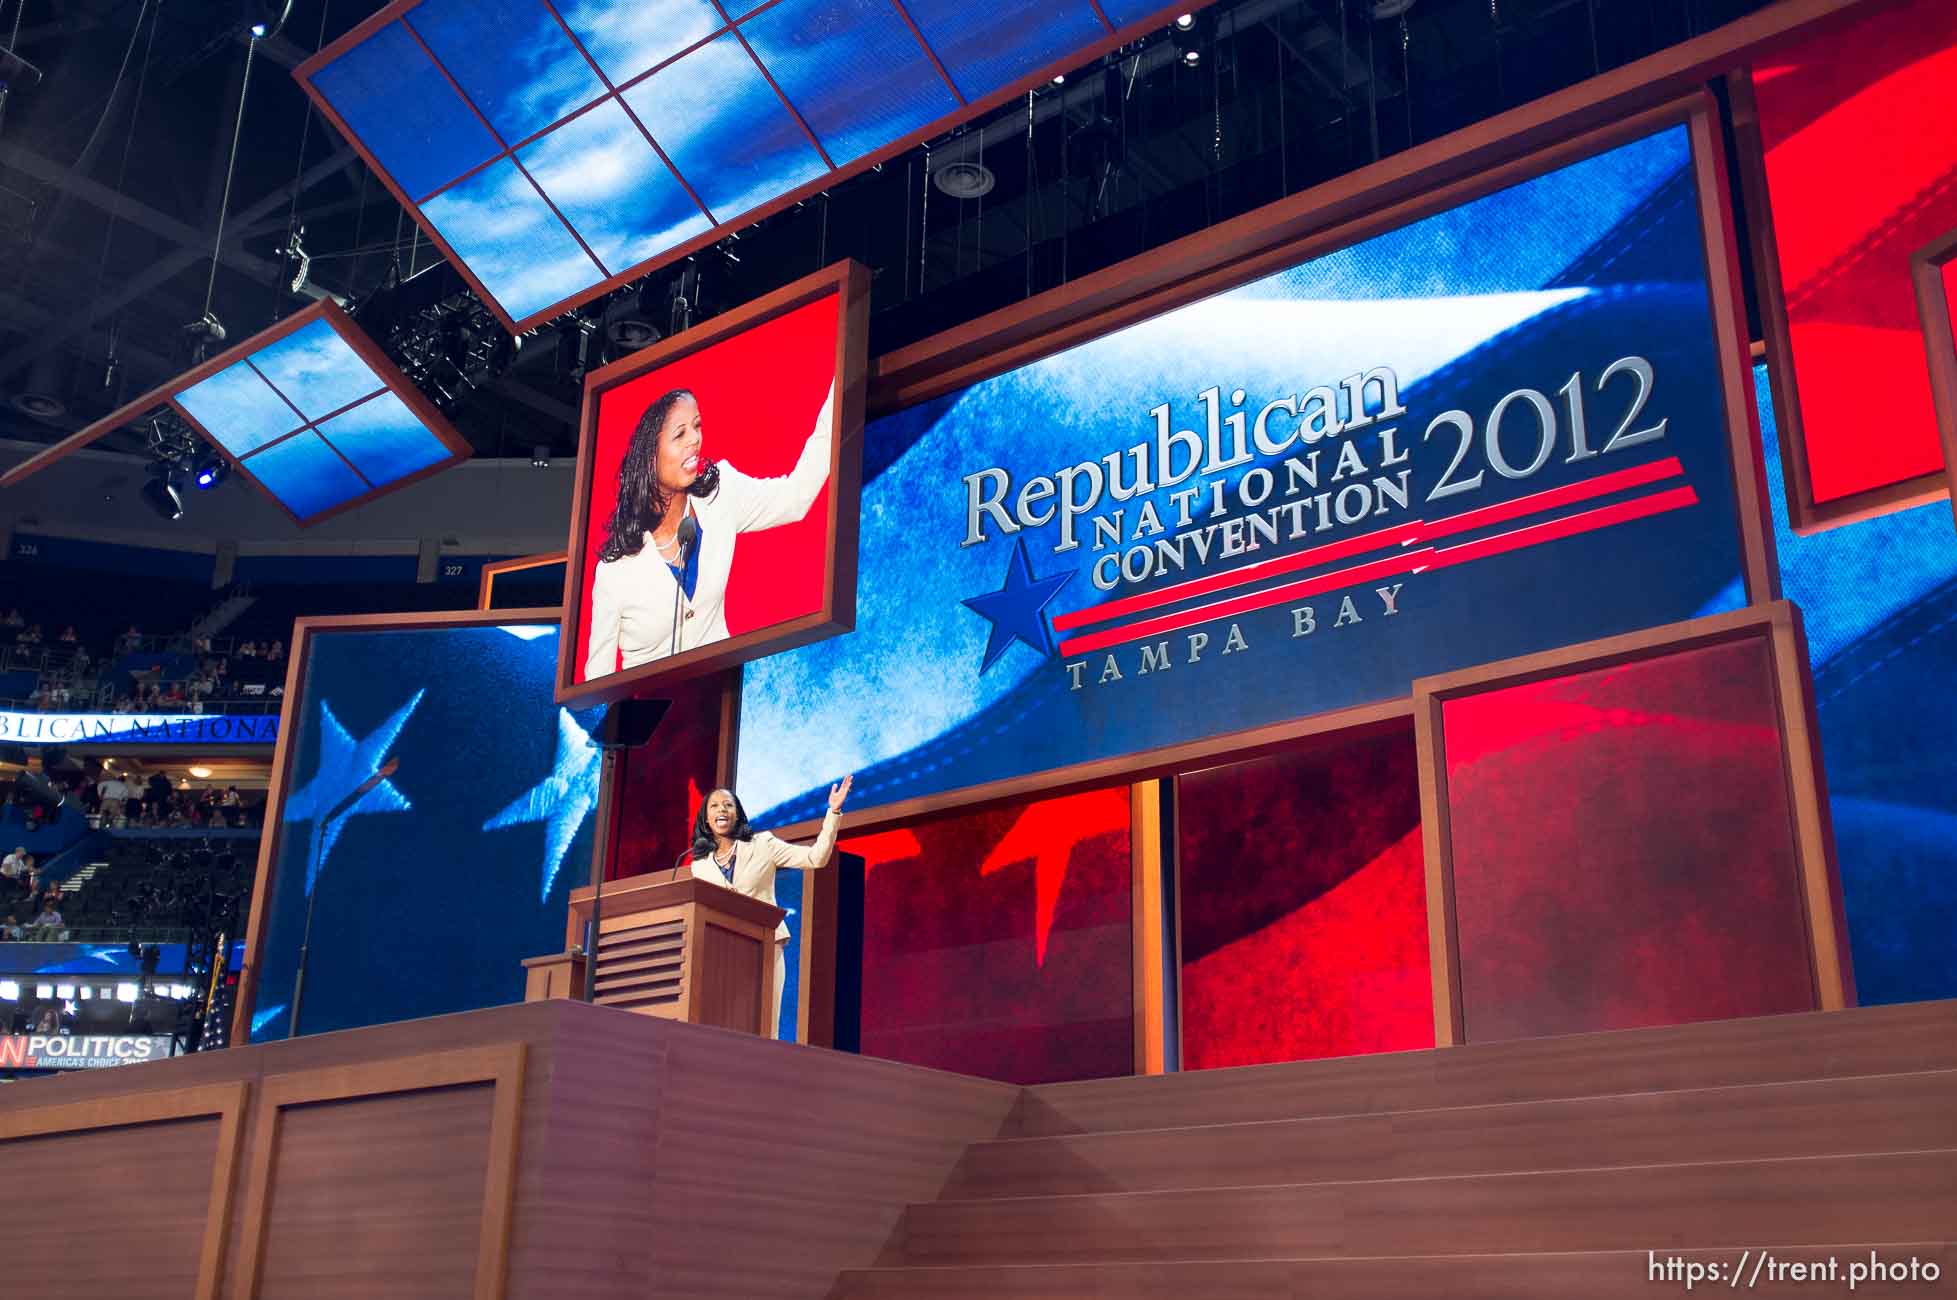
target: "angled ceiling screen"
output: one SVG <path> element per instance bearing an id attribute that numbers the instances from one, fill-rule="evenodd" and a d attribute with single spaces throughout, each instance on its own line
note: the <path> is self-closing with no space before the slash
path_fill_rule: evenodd
<path id="1" fill-rule="evenodd" d="M 909 142 L 948 127 L 1088 51 L 1170 19 L 1177 8 L 1082 0 L 397 0 L 295 73 L 328 115 L 354 141 L 513 330 L 532 326 L 793 198 L 830 184 Z"/>
<path id="2" fill-rule="evenodd" d="M 228 352 L 214 364 L 188 373 L 197 381 L 168 392 L 180 413 L 302 525 L 381 493 L 411 478 L 467 458 L 467 444 L 341 311 L 322 303 Z"/>

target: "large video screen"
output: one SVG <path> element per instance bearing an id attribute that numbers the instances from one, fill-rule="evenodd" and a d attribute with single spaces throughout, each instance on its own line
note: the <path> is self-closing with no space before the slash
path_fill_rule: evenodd
<path id="1" fill-rule="evenodd" d="M 565 592 L 567 649 L 560 697 L 617 696 L 642 680 L 701 672 L 830 631 L 848 616 L 851 531 L 838 527 L 840 513 L 854 504 L 860 425 L 845 409 L 846 368 L 859 343 L 850 329 L 848 266 L 794 285 L 779 309 L 757 308 L 752 319 L 717 322 L 667 349 L 650 349 L 591 376 L 585 396 L 585 447 L 581 454 L 566 572 L 577 584 Z"/>
<path id="2" fill-rule="evenodd" d="M 856 772 L 856 807 L 965 796 L 989 783 L 1192 742 L 1408 692 L 1414 677 L 1730 608 L 1747 601 L 1733 457 L 1748 414 L 1728 409 L 1722 358 L 1690 125 L 1668 125 L 1380 234 L 875 421 L 866 430 L 855 631 L 747 666 L 741 704 L 740 789 L 762 825 L 813 818 L 837 773 Z"/>
<path id="3" fill-rule="evenodd" d="M 309 908 L 312 915 L 299 1031 L 310 1034 L 522 1001 L 525 958 L 562 951 L 569 889 L 589 881 L 601 755 L 590 735 L 600 711 L 568 711 L 551 699 L 558 629 L 545 623 L 497 624 L 485 613 L 481 625 L 391 630 L 316 630 L 308 633 L 299 691 L 289 704 L 291 763 L 268 821 L 272 838 L 249 1035 L 252 1042 L 287 1037 Z"/>

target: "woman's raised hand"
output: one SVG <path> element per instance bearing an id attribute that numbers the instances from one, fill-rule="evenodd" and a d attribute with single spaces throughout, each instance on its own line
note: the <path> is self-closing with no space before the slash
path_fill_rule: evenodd
<path id="1" fill-rule="evenodd" d="M 840 813 L 851 788 L 853 780 L 853 775 L 846 775 L 839 784 L 832 785 L 828 797 L 828 808 L 831 813 Z"/>

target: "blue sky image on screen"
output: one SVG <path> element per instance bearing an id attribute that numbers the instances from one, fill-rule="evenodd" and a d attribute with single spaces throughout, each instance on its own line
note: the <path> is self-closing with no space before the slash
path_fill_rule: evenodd
<path id="1" fill-rule="evenodd" d="M 240 458 L 299 427 L 304 422 L 246 361 L 241 360 L 178 394 L 178 401 L 201 426 L 226 450 Z"/>
<path id="2" fill-rule="evenodd" d="M 521 1001 L 524 958 L 562 950 L 568 890 L 589 877 L 600 754 L 589 737 L 600 710 L 568 712 L 551 701 L 558 633 L 554 625 L 316 633 L 292 724 L 293 766 L 280 817 L 251 1040 L 285 1038 L 309 887 L 317 897 L 302 1016 L 303 1032 L 316 1033 Z M 356 793 L 392 757 L 399 768 L 362 797 Z"/>
<path id="3" fill-rule="evenodd" d="M 250 361 L 264 379 L 308 419 L 316 422 L 384 388 L 386 383 L 342 339 L 327 319 L 318 319 L 251 355 Z"/>
<path id="4" fill-rule="evenodd" d="M 329 318 L 321 316 L 178 394 L 176 399 L 211 438 L 238 459 L 242 469 L 302 521 L 449 460 L 455 454 L 355 351 Z"/>
<path id="5" fill-rule="evenodd" d="M 447 460 L 451 453 L 394 393 L 384 391 L 319 426 L 319 431 L 371 485 L 385 485 Z"/>
<path id="6" fill-rule="evenodd" d="M 1688 135 L 1681 125 L 1649 136 L 875 422 L 866 431 L 856 630 L 746 667 L 742 694 L 741 790 L 759 825 L 811 818 L 835 772 L 855 771 L 858 801 L 867 807 L 1405 694 L 1415 676 L 1738 606 L 1741 565 L 1725 411 Z M 1592 389 L 1612 360 L 1637 351 L 1655 368 L 1650 417 L 1667 421 L 1660 442 L 1571 467 L 1560 457 L 1519 485 L 1486 470 L 1473 493 L 1421 509 L 1429 520 L 1580 480 L 1593 468 L 1675 456 L 1698 504 L 1442 571 L 1407 576 L 1397 621 L 1365 587 L 1371 615 L 1295 643 L 1288 608 L 1268 608 L 1239 620 L 1251 644 L 1224 660 L 1225 624 L 1216 624 L 1205 663 L 1141 677 L 1130 645 L 1124 680 L 1071 687 L 1049 620 L 1105 599 L 1090 579 L 1091 535 L 1063 554 L 1055 523 L 966 546 L 966 474 L 1005 466 L 1013 484 L 1153 439 L 1152 407 L 1169 402 L 1178 428 L 1202 428 L 1196 394 L 1213 385 L 1246 390 L 1246 407 L 1388 364 L 1400 377 L 1399 451 L 1415 450 L 1413 500 L 1423 504 L 1449 464 L 1450 430 L 1421 445 L 1422 429 L 1449 407 L 1487 414 L 1505 394 L 1527 386 L 1551 394 L 1581 371 Z M 1619 375 L 1591 417 L 1599 447 L 1630 402 L 1631 376 Z M 1350 436 L 1371 464 L 1386 453 L 1376 427 Z M 1158 488 L 1128 506 L 1171 512 L 1170 490 Z M 1192 576 L 1182 572 L 1108 594 L 1147 591 Z M 1288 543 L 1293 550 L 1364 530 L 1356 527 Z"/>
<path id="7" fill-rule="evenodd" d="M 958 108 L 957 101 L 916 39 L 886 0 L 783 0 L 746 21 L 741 30 L 758 59 L 817 136 L 833 163 L 842 166 Z"/>
<path id="8" fill-rule="evenodd" d="M 714 222 L 733 223 L 774 199 L 958 113 L 962 102 L 982 98 L 1111 34 L 1088 0 L 1010 0 L 989 6 L 922 0 L 911 8 L 914 29 L 887 0 L 778 0 L 773 4 L 703 0 L 557 0 L 561 25 L 542 0 L 425 0 L 310 74 L 313 85 L 499 305 L 516 320 L 541 314 L 702 234 Z M 514 150 L 563 219 L 553 214 L 509 163 Z M 676 178 L 647 153 L 642 128 L 671 161 Z M 633 126 L 615 110 L 622 98 L 639 120 Z M 577 257 L 574 229 L 596 257 Z"/>

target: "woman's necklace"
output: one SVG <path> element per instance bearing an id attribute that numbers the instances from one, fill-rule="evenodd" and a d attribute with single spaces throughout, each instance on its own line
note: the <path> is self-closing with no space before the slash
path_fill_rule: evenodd
<path id="1" fill-rule="evenodd" d="M 731 883 L 734 875 L 734 866 L 737 850 L 737 846 L 730 845 L 725 862 L 721 859 L 717 851 L 712 855 L 715 864 Z"/>

